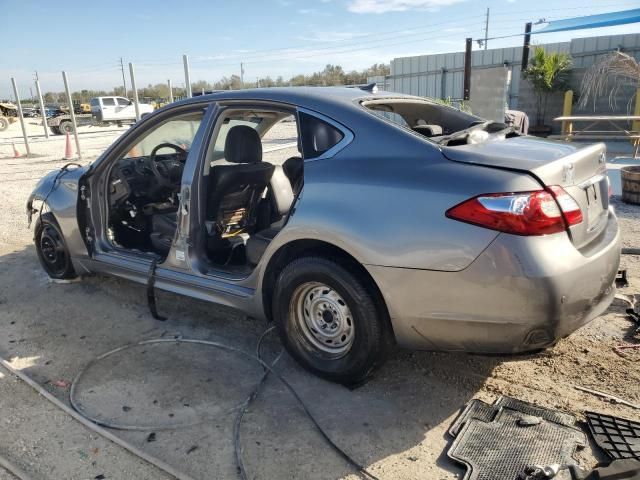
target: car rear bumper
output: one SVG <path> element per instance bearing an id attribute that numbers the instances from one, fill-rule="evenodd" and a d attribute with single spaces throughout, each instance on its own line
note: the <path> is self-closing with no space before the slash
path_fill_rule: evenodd
<path id="1" fill-rule="evenodd" d="M 461 351 L 484 353 L 516 353 L 547 347 L 595 318 L 607 309 L 615 294 L 614 283 L 620 260 L 620 236 L 616 216 L 610 211 L 606 230 L 586 250 L 578 251 L 565 233 L 546 236 L 528 237 L 500 234 L 475 261 L 464 270 L 456 272 L 432 271 L 367 265 L 368 270 L 381 290 L 389 310 L 396 339 L 399 345 L 407 348 Z"/>

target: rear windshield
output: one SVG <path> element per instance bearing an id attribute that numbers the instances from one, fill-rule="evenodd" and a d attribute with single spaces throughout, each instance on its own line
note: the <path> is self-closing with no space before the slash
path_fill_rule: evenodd
<path id="1" fill-rule="evenodd" d="M 461 131 L 483 122 L 481 118 L 461 111 L 455 108 L 426 100 L 406 98 L 391 98 L 387 99 L 379 99 L 362 102 L 362 106 L 378 116 L 389 122 L 409 129 L 426 137 L 439 137 Z"/>

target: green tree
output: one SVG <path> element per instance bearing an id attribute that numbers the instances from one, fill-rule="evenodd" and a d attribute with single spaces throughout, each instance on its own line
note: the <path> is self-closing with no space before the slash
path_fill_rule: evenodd
<path id="1" fill-rule="evenodd" d="M 523 72 L 525 77 L 531 84 L 534 90 L 536 97 L 536 125 L 540 126 L 545 125 L 546 113 L 549 97 L 551 93 L 566 90 L 568 85 L 572 62 L 570 55 L 565 53 L 553 52 L 548 53 L 541 47 L 535 47 L 534 55 L 527 69 Z"/>

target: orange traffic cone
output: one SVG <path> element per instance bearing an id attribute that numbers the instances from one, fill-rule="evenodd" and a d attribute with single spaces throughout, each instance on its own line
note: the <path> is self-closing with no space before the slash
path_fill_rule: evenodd
<path id="1" fill-rule="evenodd" d="M 66 137 L 66 141 L 64 159 L 68 160 L 72 159 L 73 154 L 72 149 L 72 147 L 69 133 L 67 131 Z"/>
<path id="2" fill-rule="evenodd" d="M 15 143 L 12 143 L 14 154 L 14 158 L 18 158 L 22 156 L 21 155 L 19 151 L 17 149 L 15 145 Z"/>

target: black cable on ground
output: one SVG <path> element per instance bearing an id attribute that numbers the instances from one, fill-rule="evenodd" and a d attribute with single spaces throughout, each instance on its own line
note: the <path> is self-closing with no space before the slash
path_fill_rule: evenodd
<path id="1" fill-rule="evenodd" d="M 160 338 L 140 341 L 122 346 L 105 353 L 97 357 L 81 370 L 72 382 L 70 392 L 70 404 L 79 415 L 86 416 L 75 400 L 75 387 L 79 380 L 90 367 L 98 361 L 116 353 L 138 346 L 154 344 L 171 343 L 185 343 L 209 346 L 237 354 L 260 364 L 265 373 L 257 385 L 245 401 L 237 418 L 234 430 L 234 446 L 239 449 L 235 451 L 241 476 L 246 479 L 246 472 L 243 465 L 239 448 L 239 432 L 242 419 L 246 410 L 256 397 L 260 388 L 266 379 L 267 374 L 273 374 L 286 388 L 296 400 L 316 429 L 332 449 L 349 464 L 366 477 L 372 480 L 378 480 L 376 476 L 368 472 L 366 468 L 355 460 L 332 440 L 316 419 L 298 393 L 285 378 L 270 365 L 265 362 L 257 355 L 250 354 L 241 349 L 217 342 L 204 340 L 179 338 L 165 339 Z M 107 422 L 87 416 L 86 418 L 99 425 L 117 429 L 117 426 L 110 426 Z M 260 345 L 268 330 L 261 337 L 258 343 L 258 350 Z"/>
<path id="2" fill-rule="evenodd" d="M 90 421 L 55 397 L 35 381 L 21 371 L 15 368 L 5 359 L 0 356 L 0 363 L 3 367 L 32 388 L 44 398 L 87 428 L 117 445 L 121 447 L 142 460 L 164 472 L 170 477 L 180 480 L 194 480 L 193 478 L 178 471 L 163 461 L 154 457 L 114 434 Z"/>
<path id="3" fill-rule="evenodd" d="M 265 382 L 270 372 L 264 369 L 264 373 L 260 380 L 242 405 L 236 417 L 234 424 L 234 454 L 236 461 L 238 472 L 243 480 L 248 480 L 248 478 L 242 457 L 241 430 L 242 421 L 246 412 L 250 406 L 257 397 L 262 386 Z M 261 359 L 261 346 L 264 339 L 276 327 L 272 326 L 261 335 L 258 341 L 256 348 L 256 356 Z M 284 353 L 284 349 L 281 350 L 275 359 L 271 364 L 271 367 L 274 367 Z"/>

